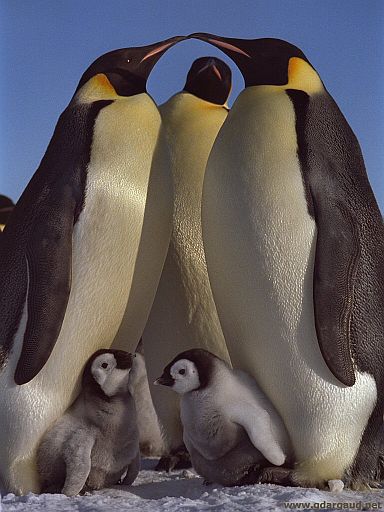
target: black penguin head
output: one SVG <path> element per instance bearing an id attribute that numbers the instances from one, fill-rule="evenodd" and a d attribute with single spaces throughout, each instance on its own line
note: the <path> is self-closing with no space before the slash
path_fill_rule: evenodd
<path id="1" fill-rule="evenodd" d="M 155 381 L 155 385 L 163 385 L 168 386 L 180 394 L 203 389 L 208 386 L 212 378 L 214 370 L 214 365 L 220 360 L 215 355 L 208 351 L 201 349 L 191 349 L 178 354 L 164 369 L 162 376 Z"/>
<path id="2" fill-rule="evenodd" d="M 125 351 L 109 349 L 100 349 L 93 354 L 88 360 L 83 371 L 82 384 L 83 388 L 92 393 L 105 398 L 115 396 L 121 394 L 125 394 L 128 390 L 128 381 L 134 358 L 134 355 Z"/>
<path id="3" fill-rule="evenodd" d="M 194 61 L 188 73 L 186 83 L 184 87 L 184 91 L 188 92 L 206 101 L 219 105 L 225 105 L 231 90 L 231 71 L 228 65 L 217 57 L 202 57 Z"/>
<path id="4" fill-rule="evenodd" d="M 287 86 L 286 88 L 302 90 L 309 93 L 322 88 L 321 80 L 302 51 L 292 44 L 283 40 L 270 38 L 252 39 L 240 39 L 223 37 L 205 33 L 196 33 L 189 36 L 191 38 L 196 38 L 207 42 L 219 48 L 237 64 L 244 78 L 246 87 L 262 85 Z"/>
<path id="5" fill-rule="evenodd" d="M 167 50 L 178 42 L 185 38 L 181 36 L 177 36 L 147 46 L 118 49 L 107 53 L 101 56 L 92 63 L 83 75 L 76 90 L 75 95 L 81 89 L 87 87 L 94 95 L 97 91 L 101 99 L 110 99 L 111 96 L 130 96 L 146 92 L 146 83 L 151 71 L 159 59 Z"/>

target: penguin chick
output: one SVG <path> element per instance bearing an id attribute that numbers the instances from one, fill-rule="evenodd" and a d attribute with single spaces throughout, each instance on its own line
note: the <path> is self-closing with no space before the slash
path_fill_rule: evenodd
<path id="1" fill-rule="evenodd" d="M 150 391 L 149 386 L 142 340 L 140 340 L 136 350 L 131 372 L 132 388 L 137 414 L 137 422 L 138 426 L 140 451 L 143 456 L 161 456 L 165 448 L 161 428 L 153 403 Z"/>
<path id="2" fill-rule="evenodd" d="M 42 486 L 42 492 L 62 493 L 68 496 L 74 496 L 85 490 L 97 489 L 118 483 L 121 476 L 127 472 L 122 484 L 130 485 L 138 474 L 140 464 L 139 441 L 135 405 L 130 390 L 130 374 L 133 358 L 132 354 L 120 350 L 102 349 L 94 353 L 85 365 L 82 380 L 82 389 L 79 396 L 66 412 L 43 437 L 37 452 L 37 464 Z"/>
<path id="3" fill-rule="evenodd" d="M 243 372 L 231 369 L 224 361 L 208 351 L 200 349 L 193 349 L 181 353 L 170 363 L 166 366 L 162 375 L 154 383 L 169 386 L 181 396 L 181 419 L 184 431 L 183 436 L 195 470 L 207 480 L 227 486 L 258 482 L 260 468 L 270 463 L 279 466 L 288 461 L 291 451 L 289 439 L 284 425 L 278 414 L 252 378 Z"/>

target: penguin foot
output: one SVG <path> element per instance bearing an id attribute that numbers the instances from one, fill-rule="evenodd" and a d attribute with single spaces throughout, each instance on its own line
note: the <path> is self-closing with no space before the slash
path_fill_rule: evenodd
<path id="1" fill-rule="evenodd" d="M 139 444 L 141 445 L 139 446 L 141 455 L 144 457 L 150 457 L 154 455 L 156 450 L 153 444 L 149 442 L 144 442 Z"/>
<path id="2" fill-rule="evenodd" d="M 383 488 L 384 484 L 384 459 L 379 457 L 377 469 L 373 471 L 369 474 L 365 474 L 360 471 L 355 470 L 347 471 L 344 478 L 345 488 L 355 491 L 366 491 L 378 489 Z"/>
<path id="3" fill-rule="evenodd" d="M 43 485 L 40 492 L 42 494 L 61 494 L 62 492 L 62 484 L 61 486 L 58 484 L 46 484 L 48 485 Z"/>
<path id="4" fill-rule="evenodd" d="M 266 484 L 273 484 L 285 486 L 295 486 L 295 483 L 292 477 L 293 473 L 292 469 L 284 467 L 264 467 L 259 474 L 259 478 L 257 483 Z"/>
<path id="5" fill-rule="evenodd" d="M 353 491 L 369 491 L 382 488 L 383 484 L 383 481 L 382 483 L 376 480 L 364 481 L 366 480 L 360 479 L 356 479 L 349 477 L 347 477 L 345 481 L 345 488 L 346 488 Z"/>
<path id="6" fill-rule="evenodd" d="M 260 464 L 253 464 L 247 471 L 245 475 L 241 477 L 241 479 L 236 481 L 229 486 L 232 486 L 253 485 L 253 484 L 258 483 L 262 472 L 263 468 Z"/>
<path id="7" fill-rule="evenodd" d="M 173 470 L 183 469 L 187 469 L 192 467 L 190 456 L 184 444 L 173 450 L 167 455 L 162 456 L 154 470 L 159 471 L 165 471 L 169 472 Z"/>

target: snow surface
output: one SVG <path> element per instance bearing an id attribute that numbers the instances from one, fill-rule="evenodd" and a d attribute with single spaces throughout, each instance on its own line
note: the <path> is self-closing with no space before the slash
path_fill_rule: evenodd
<path id="1" fill-rule="evenodd" d="M 346 504 L 351 504 L 351 508 L 364 510 L 384 508 L 384 489 L 366 492 L 355 492 L 345 491 L 333 493 L 316 489 L 307 489 L 266 485 L 259 485 L 227 488 L 217 485 L 203 485 L 203 479 L 190 471 L 177 471 L 169 474 L 152 470 L 158 460 L 146 459 L 142 463 L 143 468 L 133 486 L 116 486 L 89 494 L 70 498 L 63 495 L 44 494 L 40 495 L 30 494 L 20 497 L 10 494 L 3 496 L 0 509 L 3 512 L 36 511 L 61 512 L 108 512 L 139 511 L 143 512 L 206 511 L 240 512 L 275 511 L 294 509 L 309 510 L 313 509 L 326 510 L 347 510 Z M 291 504 L 302 503 L 300 508 Z M 336 504 L 326 509 L 326 504 Z"/>

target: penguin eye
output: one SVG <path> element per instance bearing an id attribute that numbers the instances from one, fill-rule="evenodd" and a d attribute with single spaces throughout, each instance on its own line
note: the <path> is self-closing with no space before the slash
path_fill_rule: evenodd
<path id="1" fill-rule="evenodd" d="M 179 369 L 179 374 L 182 375 L 186 374 L 185 373 L 185 369 L 181 369 L 180 371 Z"/>
<path id="2" fill-rule="evenodd" d="M 101 367 L 105 369 L 106 368 L 108 367 L 108 363 L 102 363 Z"/>

